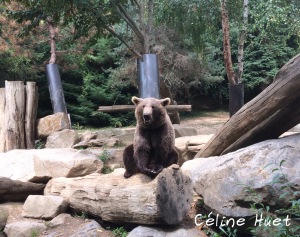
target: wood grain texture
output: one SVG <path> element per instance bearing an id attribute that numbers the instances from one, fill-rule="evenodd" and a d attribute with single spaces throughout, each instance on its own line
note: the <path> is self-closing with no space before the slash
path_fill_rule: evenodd
<path id="1" fill-rule="evenodd" d="M 98 174 L 94 174 L 78 178 L 56 178 L 51 180 L 47 185 L 45 189 L 45 195 L 60 195 L 69 201 L 71 208 L 77 210 L 86 212 L 107 221 L 118 223 L 123 222 L 143 224 L 167 224 L 172 225 L 181 222 L 190 209 L 192 198 L 192 186 L 191 181 L 187 176 L 183 174 L 178 165 L 175 165 L 165 169 L 153 180 L 147 176 L 140 174 L 135 175 L 127 179 L 123 177 L 125 169 L 116 169 L 113 173 L 104 175 Z"/>

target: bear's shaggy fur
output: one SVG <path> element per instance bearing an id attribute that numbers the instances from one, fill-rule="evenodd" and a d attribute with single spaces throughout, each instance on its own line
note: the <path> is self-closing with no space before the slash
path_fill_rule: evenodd
<path id="1" fill-rule="evenodd" d="M 136 105 L 135 114 L 137 122 L 134 138 L 134 143 L 126 147 L 123 154 L 123 159 L 126 171 L 123 177 L 127 178 L 137 173 L 142 173 L 152 177 L 154 177 L 160 173 L 163 169 L 178 162 L 178 154 L 175 148 L 175 136 L 173 127 L 165 107 L 171 103 L 169 98 L 159 100 L 152 98 L 140 99 L 142 98 L 132 97 L 132 102 Z"/>

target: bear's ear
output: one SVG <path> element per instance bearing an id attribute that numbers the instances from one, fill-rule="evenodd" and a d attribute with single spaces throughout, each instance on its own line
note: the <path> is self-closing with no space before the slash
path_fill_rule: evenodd
<path id="1" fill-rule="evenodd" d="M 133 96 L 132 99 L 133 104 L 138 105 L 143 99 Z"/>
<path id="2" fill-rule="evenodd" d="M 163 99 L 159 100 L 159 101 L 164 107 L 170 104 L 171 102 L 170 98 L 167 98 Z"/>

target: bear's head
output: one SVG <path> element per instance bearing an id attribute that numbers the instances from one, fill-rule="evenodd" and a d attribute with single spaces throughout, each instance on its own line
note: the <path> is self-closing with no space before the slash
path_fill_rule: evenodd
<path id="1" fill-rule="evenodd" d="M 166 123 L 166 119 L 168 119 L 168 115 L 165 107 L 170 104 L 171 100 L 168 98 L 163 99 L 147 98 L 144 99 L 140 98 L 134 96 L 133 98 L 132 96 L 132 102 L 136 105 L 135 114 L 137 121 L 138 125 L 143 127 L 146 128 L 157 128 L 161 126 Z"/>

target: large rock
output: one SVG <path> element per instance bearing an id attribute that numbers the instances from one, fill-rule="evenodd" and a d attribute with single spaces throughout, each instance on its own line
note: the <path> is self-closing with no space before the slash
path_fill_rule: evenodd
<path id="1" fill-rule="evenodd" d="M 67 129 L 60 131 L 51 133 L 47 138 L 47 140 L 45 146 L 47 148 L 72 148 L 74 144 L 75 144 L 78 142 L 79 138 L 78 133 L 74 130 Z"/>
<path id="2" fill-rule="evenodd" d="M 187 228 L 177 227 L 165 228 L 153 227 L 139 226 L 131 231 L 127 236 L 128 237 L 145 237 L 145 236 L 162 237 L 204 237 L 206 236 L 204 232 L 201 233 L 200 231 L 194 228 L 186 229 Z"/>
<path id="3" fill-rule="evenodd" d="M 41 184 L 28 182 L 24 182 L 16 180 L 12 180 L 8 178 L 4 177 L 0 177 L 0 202 L 5 202 L 12 201 L 16 202 L 17 201 L 25 201 L 26 199 L 29 195 L 37 194 L 43 194 L 44 188 L 45 188 L 45 184 Z"/>
<path id="4" fill-rule="evenodd" d="M 63 197 L 47 195 L 49 196 L 35 195 L 30 195 L 26 200 L 24 204 L 22 213 L 22 217 L 30 218 L 43 219 L 47 220 L 52 219 L 67 210 L 68 204 Z"/>
<path id="5" fill-rule="evenodd" d="M 83 141 L 80 142 L 74 145 L 73 148 L 81 148 L 96 147 L 111 148 L 115 146 L 120 146 L 121 144 L 121 140 L 115 137 L 109 137 L 111 138 L 101 139 L 94 139 Z"/>
<path id="6" fill-rule="evenodd" d="M 6 207 L 2 206 L 0 206 L 0 230 L 2 230 L 5 226 L 9 215 L 9 211 Z"/>
<path id="7" fill-rule="evenodd" d="M 40 223 L 28 221 L 22 221 L 18 222 L 14 222 L 6 225 L 4 231 L 7 236 L 8 237 L 27 237 L 40 236 L 38 235 L 45 231 L 46 231 L 46 226 L 44 223 Z"/>
<path id="8" fill-rule="evenodd" d="M 243 217 L 250 216 L 254 214 L 250 208 L 250 204 L 255 202 L 262 203 L 273 208 L 279 209 L 288 205 L 293 197 L 294 192 L 300 191 L 300 135 L 294 135 L 284 138 L 265 141 L 219 157 L 199 158 L 185 162 L 182 167 L 183 171 L 192 179 L 194 190 L 204 198 L 204 203 L 216 214 L 234 217 Z M 285 193 L 286 195 L 283 200 L 279 196 Z"/>
<path id="9" fill-rule="evenodd" d="M 76 178 L 56 178 L 49 181 L 45 189 L 45 195 L 59 195 L 63 197 L 70 203 L 70 207 L 76 210 L 85 212 L 106 221 L 115 222 L 126 222 L 144 224 L 168 224 L 172 225 L 177 224 L 182 220 L 190 209 L 192 198 L 192 190 L 191 183 L 188 177 L 183 175 L 177 164 L 165 169 L 153 180 L 148 176 L 141 174 L 134 175 L 128 179 L 124 178 L 124 169 L 116 169 L 113 173 L 107 174 L 92 174 L 84 177 Z"/>
<path id="10" fill-rule="evenodd" d="M 207 135 L 203 135 L 189 136 L 179 137 L 175 139 L 175 147 L 179 154 L 179 165 L 182 165 L 185 161 L 193 159 L 197 153 L 198 152 L 200 151 L 213 135 L 214 134 L 211 134 Z"/>
<path id="11" fill-rule="evenodd" d="M 63 113 L 55 113 L 55 114 L 47 116 L 38 120 L 37 123 L 37 139 L 40 139 L 45 138 L 51 134 L 51 133 L 65 129 L 70 129 L 70 124 L 69 119 L 67 114 Z"/>
<path id="12" fill-rule="evenodd" d="M 177 124 L 173 124 L 173 127 L 175 132 L 175 136 L 176 138 L 180 137 L 189 136 L 193 136 L 197 135 L 197 131 L 196 129 L 192 127 L 188 127 Z"/>
<path id="13" fill-rule="evenodd" d="M 45 182 L 52 178 L 59 177 L 73 177 L 84 176 L 96 172 L 100 172 L 103 167 L 102 161 L 95 155 L 85 150 L 65 149 L 44 149 L 36 150 L 13 150 L 6 153 L 0 153 L 0 175 L 15 180 L 37 182 Z"/>

